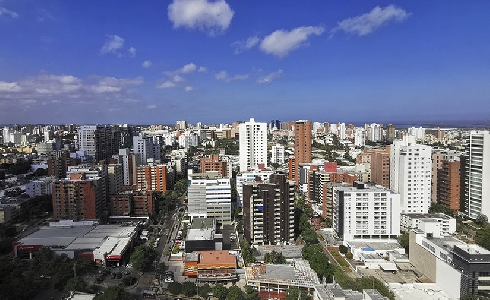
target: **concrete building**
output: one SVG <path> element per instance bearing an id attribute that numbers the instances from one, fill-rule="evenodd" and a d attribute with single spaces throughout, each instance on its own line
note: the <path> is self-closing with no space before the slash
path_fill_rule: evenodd
<path id="1" fill-rule="evenodd" d="M 333 227 L 339 237 L 346 241 L 357 239 L 384 239 L 395 238 L 400 235 L 400 195 L 384 188 L 380 186 L 371 186 L 357 182 L 354 187 L 338 187 L 334 188 L 333 201 L 334 208 L 333 221 Z"/>
<path id="2" fill-rule="evenodd" d="M 95 132 L 97 128 L 97 125 L 81 125 L 78 130 L 78 150 L 86 152 L 87 156 L 92 158 L 95 159 L 96 149 Z"/>
<path id="3" fill-rule="evenodd" d="M 154 161 L 160 161 L 161 157 L 160 156 L 160 145 L 153 142 L 153 137 L 147 135 L 141 132 L 138 136 L 133 136 L 133 153 L 137 155 L 140 160 L 137 164 L 140 165 L 146 165 L 151 158 Z"/>
<path id="4" fill-rule="evenodd" d="M 184 276 L 193 277 L 200 281 L 218 282 L 219 281 L 232 281 L 237 279 L 237 260 L 236 255 L 232 254 L 228 251 L 211 250 L 207 251 L 197 251 L 186 254 L 184 261 Z"/>
<path id="5" fill-rule="evenodd" d="M 111 216 L 149 216 L 156 212 L 156 204 L 154 200 L 154 196 L 152 191 L 127 191 L 117 194 L 111 195 L 110 206 Z"/>
<path id="6" fill-rule="evenodd" d="M 299 180 L 299 164 L 304 163 L 311 163 L 312 159 L 312 154 L 311 149 L 312 143 L 311 139 L 312 133 L 312 126 L 311 121 L 303 120 L 299 120 L 294 123 L 294 167 L 289 171 L 292 171 L 289 177 L 290 180 L 294 180 L 298 186 Z"/>
<path id="7" fill-rule="evenodd" d="M 285 155 L 284 157 L 285 150 L 284 146 L 279 144 L 275 144 L 277 145 L 272 146 L 271 153 L 272 151 L 271 162 L 271 163 L 284 164 L 285 162 Z"/>
<path id="8" fill-rule="evenodd" d="M 137 174 L 136 189 L 139 190 L 165 192 L 167 191 L 167 165 L 155 164 L 151 164 L 137 167 Z"/>
<path id="9" fill-rule="evenodd" d="M 58 150 L 50 153 L 50 154 L 47 160 L 48 166 L 48 175 L 53 176 L 59 179 L 66 177 L 68 168 L 70 166 L 76 166 L 81 162 L 80 159 L 70 157 L 70 153 L 65 150 Z"/>
<path id="10" fill-rule="evenodd" d="M 120 193 L 123 189 L 123 168 L 121 164 L 111 164 L 107 165 L 107 174 L 108 194 L 110 195 L 114 195 Z"/>
<path id="11" fill-rule="evenodd" d="M 104 160 L 109 163 L 111 157 L 118 154 L 119 148 L 121 144 L 121 133 L 118 126 L 98 125 L 94 131 L 95 149 L 95 162 L 98 162 Z"/>
<path id="12" fill-rule="evenodd" d="M 437 170 L 438 175 L 437 176 L 437 202 L 444 205 L 452 210 L 456 212 L 460 210 L 461 206 L 461 178 L 460 161 L 459 157 L 452 160 L 444 160 L 440 169 Z"/>
<path id="13" fill-rule="evenodd" d="M 409 255 L 410 262 L 422 273 L 439 286 L 448 294 L 454 296 L 453 300 L 466 295 L 476 295 L 480 294 L 487 295 L 490 290 L 490 251 L 474 244 L 467 244 L 453 237 L 442 237 L 439 233 L 437 226 L 427 226 L 424 230 L 413 230 L 410 232 L 409 243 L 410 250 Z"/>
<path id="14" fill-rule="evenodd" d="M 205 174 L 188 174 L 189 179 L 188 194 L 188 214 L 193 221 L 196 218 L 215 218 L 218 223 L 229 224 L 231 221 L 231 186 L 229 178 L 220 178 L 216 172 L 209 172 Z"/>
<path id="15" fill-rule="evenodd" d="M 294 241 L 294 182 L 288 180 L 286 175 L 282 174 L 272 174 L 269 179 L 269 183 L 256 182 L 243 184 L 243 217 L 244 235 L 248 242 L 260 245 L 269 244 L 276 244 Z"/>
<path id="16" fill-rule="evenodd" d="M 472 219 L 476 219 L 480 213 L 490 217 L 490 184 L 484 184 L 490 182 L 490 131 L 470 131 L 466 139 L 466 151 L 462 167 L 464 171 L 465 180 L 463 189 L 464 193 L 463 211 L 466 216 Z"/>
<path id="17" fill-rule="evenodd" d="M 438 194 L 438 185 L 439 181 L 438 177 L 439 173 L 438 171 L 442 168 L 444 162 L 449 161 L 460 160 L 460 156 L 464 153 L 458 152 L 460 151 L 448 150 L 434 149 L 432 153 L 432 188 L 431 186 L 432 192 L 432 202 L 439 202 L 437 194 Z M 447 178 L 443 179 L 447 181 Z"/>
<path id="18" fill-rule="evenodd" d="M 267 170 L 253 170 L 246 172 L 242 172 L 236 175 L 236 179 L 237 201 L 237 206 L 242 207 L 243 205 L 243 184 L 247 182 L 252 182 L 259 178 L 259 180 L 265 183 L 269 181 L 269 177 L 273 174 L 273 171 Z"/>
<path id="19" fill-rule="evenodd" d="M 441 213 L 434 213 L 430 214 L 401 214 L 401 223 L 400 225 L 403 230 L 408 231 L 415 229 L 424 230 L 425 226 L 430 226 L 426 223 L 437 223 L 439 228 L 440 228 L 439 233 L 440 236 L 450 236 L 456 232 L 456 219 Z"/>
<path id="20" fill-rule="evenodd" d="M 382 186 L 386 188 L 390 188 L 390 148 L 389 146 L 383 149 L 373 149 L 371 153 L 371 181 Z"/>
<path id="21" fill-rule="evenodd" d="M 239 125 L 239 149 L 240 171 L 243 172 L 249 169 L 256 168 L 260 165 L 267 167 L 267 123 L 255 122 L 252 117 L 249 122 L 245 122 Z"/>
<path id="22" fill-rule="evenodd" d="M 136 187 L 137 177 L 137 168 L 139 165 L 140 160 L 139 155 L 132 154 L 128 148 L 120 149 L 117 156 L 113 156 L 114 162 L 122 165 L 123 179 L 123 185 L 127 189 Z"/>
<path id="23" fill-rule="evenodd" d="M 425 145 L 417 144 L 414 136 L 404 136 L 402 140 L 395 140 L 390 148 L 390 188 L 400 194 L 401 202 L 401 212 L 406 213 L 427 213 L 431 203 L 431 175 L 432 171 L 431 156 L 431 147 Z"/>
<path id="24" fill-rule="evenodd" d="M 33 180 L 29 182 L 25 185 L 26 190 L 25 190 L 28 195 L 32 198 L 38 196 L 47 195 L 52 193 L 52 186 L 54 179 L 53 177 L 50 177 L 46 178 L 41 178 L 37 180 Z"/>
<path id="25" fill-rule="evenodd" d="M 15 208 L 11 207 L 0 207 L 0 224 L 6 224 L 10 223 L 15 215 L 15 211 L 14 213 Z"/>

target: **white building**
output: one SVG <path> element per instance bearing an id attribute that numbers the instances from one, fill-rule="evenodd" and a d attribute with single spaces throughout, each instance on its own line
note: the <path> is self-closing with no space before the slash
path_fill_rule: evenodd
<path id="1" fill-rule="evenodd" d="M 354 145 L 358 147 L 362 147 L 365 146 L 365 131 L 361 129 L 357 128 L 354 133 Z"/>
<path id="2" fill-rule="evenodd" d="M 196 133 L 186 131 L 184 134 L 180 135 L 178 139 L 179 147 L 186 149 L 187 149 L 192 146 L 197 146 L 199 143 L 199 135 Z"/>
<path id="3" fill-rule="evenodd" d="M 273 174 L 273 171 L 265 171 L 255 170 L 253 171 L 247 172 L 243 172 L 239 174 L 237 174 L 236 179 L 237 201 L 237 205 L 241 207 L 243 206 L 243 184 L 247 182 L 253 182 L 257 176 L 258 177 L 259 177 L 262 182 L 267 182 L 269 181 L 269 177 Z"/>
<path id="4" fill-rule="evenodd" d="M 141 132 L 138 136 L 133 136 L 133 150 L 134 154 L 139 154 L 140 161 L 137 164 L 141 165 L 147 164 L 148 159 L 160 160 L 160 144 L 153 144 L 153 137 L 147 135 Z"/>
<path id="5" fill-rule="evenodd" d="M 417 229 L 425 231 L 430 225 L 428 224 L 434 224 L 438 229 L 439 227 L 440 236 L 447 236 L 451 235 L 456 232 L 456 219 L 447 215 L 440 213 L 435 213 L 433 214 L 401 214 L 401 222 L 400 226 L 406 231 L 410 231 L 412 229 Z"/>
<path id="6" fill-rule="evenodd" d="M 365 124 L 365 128 L 367 132 L 367 139 L 370 141 L 376 142 L 377 141 L 381 141 L 383 137 L 383 126 L 379 124 L 373 123 L 371 124 Z"/>
<path id="7" fill-rule="evenodd" d="M 401 202 L 401 207 L 402 213 L 427 213 L 431 203 L 431 182 L 432 170 L 431 147 L 426 145 L 417 144 L 414 136 L 404 136 L 403 140 L 395 140 L 390 149 L 390 188 L 400 194 Z"/>
<path id="8" fill-rule="evenodd" d="M 96 148 L 95 136 L 95 132 L 97 128 L 97 125 L 81 125 L 78 131 L 78 149 L 81 151 L 85 152 L 87 157 L 88 156 L 94 158 L 95 158 Z"/>
<path id="9" fill-rule="evenodd" d="M 380 186 L 369 186 L 357 181 L 354 187 L 334 187 L 333 198 L 333 204 L 334 208 L 333 217 L 333 227 L 339 237 L 345 241 L 354 240 L 377 239 L 386 239 L 395 238 L 400 235 L 400 195 L 384 188 Z"/>
<path id="10" fill-rule="evenodd" d="M 260 163 L 267 167 L 267 123 L 255 122 L 252 117 L 249 122 L 246 122 L 239 125 L 239 149 L 240 167 L 240 171 L 246 171 L 251 168 L 256 168 Z"/>
<path id="11" fill-rule="evenodd" d="M 414 136 L 415 136 L 416 139 L 419 140 L 423 139 L 425 136 L 425 128 L 419 127 L 420 128 L 412 127 L 408 129 L 408 134 Z"/>
<path id="12" fill-rule="evenodd" d="M 189 170 L 190 173 L 188 177 L 190 182 L 188 188 L 188 214 L 192 219 L 197 218 L 215 218 L 218 222 L 226 224 L 231 223 L 231 186 L 229 178 L 218 178 L 217 176 L 212 179 L 206 179 L 212 177 L 213 172 L 208 172 L 205 174 L 192 174 L 191 170 Z"/>
<path id="13" fill-rule="evenodd" d="M 285 150 L 284 146 L 283 146 L 279 144 L 275 144 L 277 145 L 272 146 L 271 153 L 272 151 L 271 163 L 284 164 L 285 160 L 284 155 Z"/>
<path id="14" fill-rule="evenodd" d="M 490 217 L 490 185 L 488 184 L 490 181 L 490 131 L 470 131 L 469 135 L 467 139 L 465 171 L 465 189 L 464 193 L 465 197 L 464 202 L 464 213 L 470 218 L 475 219 L 480 213 Z"/>
<path id="15" fill-rule="evenodd" d="M 53 193 L 52 192 L 52 186 L 54 179 L 50 177 L 48 178 L 43 178 L 38 180 L 34 180 L 29 182 L 25 185 L 26 191 L 26 192 L 31 198 L 33 197 L 45 195 Z"/>

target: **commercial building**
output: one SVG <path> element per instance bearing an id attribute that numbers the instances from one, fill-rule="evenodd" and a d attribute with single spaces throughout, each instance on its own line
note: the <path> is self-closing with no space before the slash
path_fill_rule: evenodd
<path id="1" fill-rule="evenodd" d="M 286 175 L 282 174 L 272 174 L 269 179 L 269 183 L 256 182 L 243 184 L 243 217 L 244 235 L 248 242 L 261 245 L 268 244 L 276 244 L 294 241 L 294 182 L 288 180 Z"/>
<path id="2" fill-rule="evenodd" d="M 189 177 L 188 196 L 188 214 L 192 219 L 197 218 L 214 218 L 219 222 L 225 224 L 231 223 L 231 184 L 229 178 L 222 178 L 215 172 L 211 172 L 195 174 L 191 173 L 189 169 L 188 179 Z"/>
<path id="3" fill-rule="evenodd" d="M 390 149 L 390 188 L 400 194 L 401 202 L 401 212 L 406 213 L 427 213 L 431 203 L 431 175 L 432 171 L 431 156 L 431 147 L 426 145 L 417 144 L 414 136 L 409 135 L 403 137 L 403 140 L 395 140 Z"/>
<path id="4" fill-rule="evenodd" d="M 452 217 L 446 215 L 442 213 L 433 213 L 429 214 L 401 214 L 401 223 L 400 225 L 403 230 L 408 231 L 415 229 L 424 230 L 425 227 L 430 226 L 436 226 L 440 228 L 439 233 L 440 236 L 450 236 L 456 232 L 456 219 Z M 429 223 L 436 223 L 439 225 L 425 225 Z"/>
<path id="5" fill-rule="evenodd" d="M 58 255 L 64 254 L 70 258 L 89 257 L 98 264 L 109 266 L 111 265 L 118 266 L 125 262 L 129 261 L 130 250 L 134 245 L 134 241 L 137 234 L 136 226 L 106 225 L 97 225 L 92 222 L 75 222 L 68 220 L 66 221 L 51 223 L 49 227 L 42 227 L 37 231 L 21 239 L 13 244 L 14 256 L 22 258 L 32 258 L 39 249 L 43 247 L 48 247 Z"/>
<path id="6" fill-rule="evenodd" d="M 245 122 L 239 125 L 239 153 L 240 171 L 243 172 L 261 165 L 265 167 L 267 166 L 267 123 L 255 122 L 252 117 L 249 122 Z"/>
<path id="7" fill-rule="evenodd" d="M 354 187 L 340 187 L 334 188 L 333 203 L 334 207 L 333 222 L 333 227 L 339 237 L 346 241 L 357 239 L 384 239 L 395 238 L 400 235 L 400 195 L 384 188 L 380 186 L 370 186 L 363 183 L 357 182 Z"/>
<path id="8" fill-rule="evenodd" d="M 210 250 L 208 251 L 196 251 L 191 253 L 187 253 L 184 260 L 184 275 L 190 277 L 195 277 L 200 281 L 210 281 L 214 282 L 221 281 L 231 281 L 237 279 L 237 262 L 236 255 L 230 253 L 229 251 Z"/>
<path id="9" fill-rule="evenodd" d="M 470 131 L 466 139 L 466 151 L 464 159 L 462 162 L 462 170 L 464 170 L 464 200 L 462 210 L 466 216 L 472 219 L 476 219 L 481 213 L 490 217 L 490 184 L 484 184 L 490 182 L 490 131 Z"/>

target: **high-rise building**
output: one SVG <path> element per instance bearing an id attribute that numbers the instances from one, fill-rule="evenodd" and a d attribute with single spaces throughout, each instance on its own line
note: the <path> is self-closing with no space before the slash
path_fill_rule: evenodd
<path id="1" fill-rule="evenodd" d="M 267 166 L 267 123 L 255 122 L 252 117 L 249 122 L 245 122 L 239 125 L 239 153 L 240 171 L 247 171 L 248 169 L 255 168 L 260 165 Z"/>
<path id="2" fill-rule="evenodd" d="M 147 164 L 149 159 L 160 160 L 160 144 L 154 144 L 152 136 L 148 136 L 141 132 L 138 136 L 133 136 L 133 153 L 138 155 L 139 159 L 138 165 L 143 165 Z"/>
<path id="3" fill-rule="evenodd" d="M 274 244 L 294 241 L 294 182 L 288 180 L 286 175 L 282 174 L 272 174 L 269 179 L 269 183 L 257 182 L 243 184 L 244 205 L 243 208 L 244 231 L 245 237 L 248 242 L 261 245 L 268 244 Z"/>
<path id="4" fill-rule="evenodd" d="M 465 178 L 464 185 L 464 205 L 462 210 L 466 216 L 472 219 L 477 218 L 481 213 L 489 217 L 490 215 L 490 185 L 488 184 L 490 181 L 490 131 L 470 131 L 466 141 L 466 151 L 463 165 Z"/>
<path id="5" fill-rule="evenodd" d="M 408 135 L 401 140 L 395 140 L 390 148 L 390 188 L 400 194 L 401 202 L 401 208 L 403 213 L 427 213 L 431 204 L 431 175 L 432 171 L 431 154 L 431 147 L 426 145 L 417 144 L 414 136 Z"/>
<path id="6" fill-rule="evenodd" d="M 351 241 L 357 239 L 382 239 L 395 238 L 400 235 L 400 195 L 392 192 L 380 186 L 368 186 L 363 183 L 357 182 L 354 187 L 334 187 L 333 202 L 334 207 L 333 220 L 333 228 L 337 232 L 338 236 L 344 240 Z"/>
<path id="7" fill-rule="evenodd" d="M 373 149 L 371 153 L 371 181 L 382 186 L 386 188 L 390 188 L 390 148 L 389 146 L 383 149 Z"/>
<path id="8" fill-rule="evenodd" d="M 304 120 L 300 120 L 295 122 L 294 127 L 294 169 L 293 167 L 294 174 L 291 174 L 291 178 L 298 184 L 299 180 L 299 163 L 309 163 L 312 161 L 311 144 L 312 126 L 311 121 Z"/>
<path id="9" fill-rule="evenodd" d="M 53 183 L 52 192 L 53 216 L 54 220 L 66 219 L 78 221 L 81 220 L 93 220 L 97 219 L 103 214 L 106 202 L 106 197 L 104 189 L 104 178 L 98 176 L 87 178 L 84 173 L 72 173 L 69 178 L 63 179 Z"/>
<path id="10" fill-rule="evenodd" d="M 391 143 L 396 137 L 396 129 L 394 125 L 392 124 L 388 124 L 386 130 L 386 140 Z"/>
<path id="11" fill-rule="evenodd" d="M 460 158 L 455 158 L 451 160 L 444 160 L 441 168 L 437 170 L 438 175 L 437 194 L 437 202 L 444 205 L 454 211 L 459 211 L 461 207 L 460 206 L 461 186 L 460 185 L 461 181 L 460 162 Z"/>
<path id="12" fill-rule="evenodd" d="M 203 173 L 210 171 L 217 171 L 222 177 L 226 177 L 228 176 L 227 167 L 227 162 L 221 160 L 218 154 L 213 154 L 208 157 L 202 158 L 200 160 L 200 172 Z"/>
<path id="13" fill-rule="evenodd" d="M 96 128 L 97 130 L 97 125 L 81 125 L 79 129 L 78 130 L 78 149 L 82 151 L 86 152 L 86 155 L 95 159 L 96 149 L 95 134 Z"/>
<path id="14" fill-rule="evenodd" d="M 442 168 L 444 162 L 450 160 L 448 161 L 458 160 L 462 154 L 461 152 L 453 150 L 449 150 L 445 149 L 444 150 L 438 149 L 434 149 L 432 153 L 432 202 L 439 202 L 438 197 L 438 190 L 439 192 L 438 185 L 439 181 L 438 177 L 439 173 L 438 171 Z"/>
<path id="15" fill-rule="evenodd" d="M 167 192 L 167 165 L 146 165 L 137 167 L 137 177 L 136 188 L 137 190 Z"/>
<path id="16" fill-rule="evenodd" d="M 107 175 L 108 191 L 109 195 L 114 195 L 120 193 L 123 189 L 123 169 L 122 164 L 109 164 L 107 167 Z"/>
<path id="17" fill-rule="evenodd" d="M 95 148 L 95 161 L 98 162 L 104 160 L 109 163 L 111 157 L 118 154 L 119 149 L 121 142 L 121 133 L 118 126 L 111 126 L 99 125 L 94 132 Z"/>
<path id="18" fill-rule="evenodd" d="M 279 144 L 275 144 L 277 145 L 272 146 L 271 153 L 272 151 L 271 162 L 271 163 L 284 164 L 285 160 L 284 154 L 285 150 L 284 146 Z"/>

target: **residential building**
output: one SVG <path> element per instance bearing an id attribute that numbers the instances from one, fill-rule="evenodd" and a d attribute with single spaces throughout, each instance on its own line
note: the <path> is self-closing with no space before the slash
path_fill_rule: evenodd
<path id="1" fill-rule="evenodd" d="M 427 223 L 434 223 L 439 229 L 439 236 L 450 236 L 456 232 L 456 219 L 442 213 L 431 213 L 429 214 L 401 214 L 401 222 L 400 227 L 405 231 L 409 231 L 413 229 L 417 229 L 422 230 L 428 226 Z"/>
<path id="2" fill-rule="evenodd" d="M 290 170 L 295 173 L 290 174 L 289 178 L 293 180 L 298 184 L 299 182 L 299 164 L 304 163 L 311 163 L 312 159 L 311 147 L 312 145 L 311 137 L 312 135 L 312 125 L 311 121 L 305 120 L 299 120 L 294 123 L 294 167 Z"/>
<path id="3" fill-rule="evenodd" d="M 256 182 L 243 184 L 243 217 L 244 235 L 248 242 L 261 245 L 268 244 L 276 244 L 294 241 L 294 182 L 288 180 L 286 175 L 282 174 L 274 174 L 269 177 L 269 183 Z"/>
<path id="4" fill-rule="evenodd" d="M 111 164 L 107 165 L 107 176 L 108 194 L 110 195 L 114 195 L 120 193 L 123 189 L 123 168 L 122 164 Z"/>
<path id="5" fill-rule="evenodd" d="M 267 168 L 267 123 L 256 122 L 251 117 L 250 121 L 239 124 L 239 151 L 240 171 L 243 172 L 261 165 Z"/>
<path id="6" fill-rule="evenodd" d="M 87 156 L 92 158 L 95 159 L 96 151 L 95 130 L 96 132 L 97 126 L 98 125 L 81 125 L 78 130 L 78 149 L 85 152 Z"/>
<path id="7" fill-rule="evenodd" d="M 118 154 L 119 148 L 121 144 L 121 133 L 118 126 L 98 125 L 94 131 L 95 149 L 95 161 L 98 162 L 103 160 L 109 163 L 111 157 Z"/>
<path id="8" fill-rule="evenodd" d="M 460 158 L 458 157 L 452 160 L 444 160 L 441 168 L 437 170 L 438 175 L 437 176 L 438 180 L 437 187 L 437 202 L 444 205 L 452 210 L 456 212 L 460 210 L 461 206 L 460 204 L 461 196 L 461 181 Z"/>
<path id="9" fill-rule="evenodd" d="M 465 178 L 463 191 L 464 199 L 462 210 L 466 216 L 472 219 L 476 219 L 481 213 L 490 217 L 490 185 L 485 183 L 490 182 L 490 131 L 470 131 L 466 139 L 466 151 L 462 166 L 462 170 L 464 170 L 464 178 Z"/>
<path id="10" fill-rule="evenodd" d="M 386 239 L 399 237 L 400 231 L 400 195 L 384 188 L 380 186 L 370 186 L 360 182 L 356 182 L 354 187 L 338 187 L 334 188 L 333 201 L 334 210 L 333 217 L 333 227 L 340 238 L 347 241 L 357 239 Z"/>
<path id="11" fill-rule="evenodd" d="M 25 185 L 26 190 L 25 190 L 27 195 L 28 194 L 31 198 L 33 197 L 51 194 L 52 192 L 52 184 L 55 178 L 51 177 L 47 177 L 49 178 L 41 178 L 37 180 L 33 180 L 29 182 Z"/>
<path id="12" fill-rule="evenodd" d="M 227 167 L 227 162 L 221 160 L 218 154 L 213 154 L 209 156 L 204 158 L 200 158 L 200 172 L 203 173 L 210 171 L 217 171 L 222 177 L 226 177 L 228 176 Z"/>
<path id="13" fill-rule="evenodd" d="M 236 179 L 237 201 L 237 206 L 242 207 L 243 205 L 243 184 L 247 182 L 260 181 L 264 182 L 265 183 L 269 181 L 269 177 L 273 174 L 273 171 L 269 170 L 253 170 L 246 172 L 242 172 L 236 175 Z"/>
<path id="14" fill-rule="evenodd" d="M 154 196 L 152 191 L 126 191 L 118 194 L 111 195 L 110 207 L 111 215 L 114 216 L 149 216 L 156 212 L 156 204 L 154 201 Z"/>
<path id="15" fill-rule="evenodd" d="M 150 164 L 150 165 L 137 166 L 137 174 L 136 189 L 138 190 L 166 192 L 167 190 L 167 165 L 159 164 Z"/>
<path id="16" fill-rule="evenodd" d="M 133 153 L 139 156 L 139 160 L 138 165 L 143 165 L 147 164 L 151 160 L 156 161 L 160 161 L 160 145 L 153 142 L 153 137 L 147 135 L 141 132 L 138 136 L 133 136 Z"/>
<path id="17" fill-rule="evenodd" d="M 403 140 L 395 140 L 390 148 L 390 188 L 400 194 L 401 202 L 401 212 L 406 213 L 427 213 L 431 204 L 431 175 L 432 171 L 431 154 L 431 147 L 426 145 L 417 144 L 414 136 L 409 135 L 403 137 Z"/>
<path id="18" fill-rule="evenodd" d="M 370 154 L 371 154 L 371 181 L 382 186 L 386 188 L 390 188 L 390 147 L 388 146 L 382 149 L 373 149 Z"/>
<path id="19" fill-rule="evenodd" d="M 273 146 L 272 145 L 271 153 L 272 151 L 271 159 L 271 163 L 281 164 L 281 165 L 285 163 L 285 159 L 284 155 L 285 149 L 283 145 L 277 144 Z"/>

